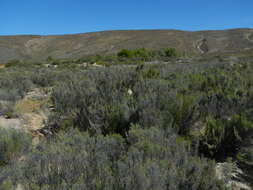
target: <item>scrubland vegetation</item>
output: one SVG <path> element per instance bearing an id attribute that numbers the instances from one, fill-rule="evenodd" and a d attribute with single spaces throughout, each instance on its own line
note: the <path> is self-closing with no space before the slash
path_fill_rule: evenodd
<path id="1" fill-rule="evenodd" d="M 31 64 L 17 61 L 10 62 L 6 68 L 0 70 L 0 114 L 10 117 L 18 117 L 13 109 L 16 101 L 20 100 L 30 90 L 34 88 L 43 88 L 51 90 L 51 97 L 50 102 L 54 107 L 45 128 L 53 133 L 45 137 L 36 145 L 31 144 L 31 135 L 21 131 L 1 129 L 0 134 L 0 189 L 7 190 L 15 189 L 19 185 L 28 190 L 77 190 L 81 189 L 94 190 L 100 189 L 137 190 L 141 189 L 172 190 L 209 190 L 228 189 L 224 181 L 216 177 L 215 170 L 216 163 L 229 161 L 237 164 L 244 172 L 242 178 L 252 186 L 253 180 L 253 106 L 253 63 L 239 62 L 234 64 L 226 62 L 220 62 L 216 64 L 205 62 L 176 63 L 175 58 L 179 54 L 173 49 L 166 49 L 156 54 L 150 50 L 139 49 L 137 50 L 122 50 L 116 55 L 111 57 L 111 64 L 100 64 L 108 67 L 101 67 L 81 66 L 85 59 L 68 62 L 56 60 L 49 58 L 46 63 L 35 63 Z M 87 57 L 87 61 L 109 63 L 109 57 Z M 144 63 L 153 60 L 162 60 L 152 64 Z M 44 64 L 55 65 L 59 67 L 49 67 Z"/>

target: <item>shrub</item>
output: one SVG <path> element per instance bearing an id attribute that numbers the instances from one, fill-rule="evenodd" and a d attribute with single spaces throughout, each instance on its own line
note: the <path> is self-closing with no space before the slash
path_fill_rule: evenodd
<path id="1" fill-rule="evenodd" d="M 29 148 L 31 144 L 31 138 L 26 134 L 22 132 L 14 130 L 0 129 L 0 166 L 2 166 L 10 163 L 15 160 L 16 160 L 26 152 L 24 151 L 29 151 Z"/>
<path id="2" fill-rule="evenodd" d="M 5 180 L 1 182 L 2 176 L 0 171 L 0 183 L 12 187 L 13 181 L 16 178 L 16 184 L 22 184 L 24 189 L 44 189 L 48 190 L 61 189 L 71 189 L 75 190 L 82 189 L 124 189 L 128 190 L 151 189 L 163 190 L 168 189 L 174 190 L 181 189 L 214 190 L 219 189 L 225 189 L 223 184 L 215 176 L 214 163 L 206 160 L 194 157 L 187 151 L 183 144 L 176 143 L 176 135 L 170 130 L 165 131 L 157 128 L 142 129 L 138 126 L 133 126 L 127 138 L 127 144 L 121 136 L 113 134 L 109 136 L 91 136 L 86 133 L 81 133 L 76 130 L 58 134 L 56 137 L 40 143 L 38 147 L 29 154 L 23 163 L 19 163 L 22 169 L 15 176 L 11 175 L 13 171 L 9 170 L 9 174 L 6 174 Z"/>
<path id="3" fill-rule="evenodd" d="M 177 57 L 178 54 L 175 48 L 167 48 L 165 49 L 164 50 L 165 56 L 168 57 Z"/>
<path id="4" fill-rule="evenodd" d="M 14 101 L 21 98 L 25 95 L 25 93 L 29 91 L 32 85 L 32 83 L 25 74 L 26 73 L 16 72 L 9 72 L 11 73 L 4 74 L 0 76 L 0 89 L 1 87 L 0 94 L 0 100 L 13 101 Z"/>
<path id="5" fill-rule="evenodd" d="M 224 124 L 221 120 L 217 120 L 210 118 L 208 118 L 206 124 L 205 134 L 203 136 L 203 140 L 201 141 L 200 148 L 200 152 L 206 156 L 211 158 L 215 158 L 220 152 L 220 149 L 222 145 L 221 143 L 224 137 L 225 133 L 225 128 Z"/>
<path id="6" fill-rule="evenodd" d="M 9 61 L 9 62 L 5 64 L 5 67 L 12 67 L 19 66 L 23 63 L 21 61 L 17 60 L 11 60 L 13 61 Z"/>
<path id="7" fill-rule="evenodd" d="M 251 138 L 250 139 L 244 140 L 242 147 L 241 145 L 239 152 L 238 150 L 237 159 L 240 167 L 244 172 L 244 176 L 242 176 L 245 180 L 246 181 L 250 183 L 251 187 L 253 187 L 253 145 L 252 136 L 253 134 L 251 134 Z"/>
<path id="8" fill-rule="evenodd" d="M 132 65 L 105 67 L 88 67 L 84 70 L 72 68 L 66 60 L 57 60 L 58 67 L 53 69 L 37 67 L 10 67 L 0 70 L 0 88 L 1 114 L 12 113 L 13 105 L 22 98 L 33 88 L 47 87 L 53 91 L 51 96 L 54 109 L 47 124 L 48 129 L 56 132 L 29 154 L 24 156 L 27 160 L 16 161 L 21 168 L 14 163 L 21 154 L 12 154 L 11 162 L 5 161 L 0 171 L 0 183 L 10 188 L 18 182 L 25 185 L 25 189 L 196 189 L 223 189 L 215 177 L 214 170 L 215 163 L 201 158 L 202 155 L 220 162 L 230 157 L 239 164 L 247 176 L 248 181 L 252 180 L 252 144 L 250 140 L 252 138 L 253 92 L 252 74 L 253 64 L 242 63 L 231 65 L 213 62 L 208 58 L 194 60 L 194 63 L 178 64 L 171 57 L 171 52 L 166 56 L 165 50 L 136 49 L 127 51 L 120 56 L 94 56 L 74 61 L 79 64 L 84 61 L 106 65 L 143 63 L 136 67 Z M 166 63 L 156 63 L 144 64 L 150 60 L 171 60 Z M 85 133 L 73 132 L 73 127 Z M 204 174 L 205 169 L 210 176 Z"/>
<path id="9" fill-rule="evenodd" d="M 140 49 L 127 50 L 129 49 L 124 49 L 118 52 L 117 55 L 120 58 L 133 58 L 141 60 L 147 61 L 151 60 L 153 55 L 152 56 L 152 51 L 144 48 L 138 48 Z"/>
<path id="10" fill-rule="evenodd" d="M 8 115 L 12 115 L 14 107 L 14 103 L 10 101 L 4 101 L 0 102 L 0 116 Z"/>
<path id="11" fill-rule="evenodd" d="M 239 115 L 235 115 L 229 120 L 220 120 L 210 119 L 207 124 L 204 136 L 203 135 L 204 140 L 202 140 L 200 148 L 201 148 L 200 152 L 201 152 L 212 158 L 214 158 L 220 161 L 224 160 L 225 158 L 230 157 L 235 158 L 236 155 L 241 146 L 242 146 L 243 142 L 250 138 L 253 133 L 253 127 L 252 123 L 243 116 Z"/>
<path id="12" fill-rule="evenodd" d="M 119 57 L 130 58 L 134 57 L 134 52 L 130 50 L 124 49 L 123 49 L 117 53 L 118 58 Z"/>
<path id="13" fill-rule="evenodd" d="M 123 70 L 118 70 L 117 68 L 116 72 L 105 71 L 89 73 L 92 75 L 84 79 L 83 76 L 74 77 L 67 82 L 61 83 L 54 90 L 52 94 L 52 100 L 56 107 L 57 112 L 73 119 L 75 127 L 77 127 L 81 130 L 105 134 L 112 133 L 120 133 L 124 135 L 130 123 L 131 117 L 134 111 L 128 108 L 128 103 L 131 99 L 127 93 L 128 88 L 132 82 L 131 75 L 134 75 L 130 71 L 129 75 L 123 74 Z"/>
<path id="14" fill-rule="evenodd" d="M 183 135 L 184 136 L 189 135 L 189 133 L 193 124 L 199 119 L 200 114 L 198 110 L 198 106 L 197 97 L 195 97 L 191 95 L 178 94 L 173 105 L 172 106 L 171 113 L 173 117 L 173 125 L 179 135 Z"/>
<path id="15" fill-rule="evenodd" d="M 160 72 L 156 69 L 151 67 L 145 71 L 142 72 L 143 77 L 145 78 L 152 79 L 159 78 Z"/>
<path id="16" fill-rule="evenodd" d="M 139 57 L 145 59 L 146 59 L 150 58 L 152 54 L 151 53 L 148 49 L 142 48 L 138 49 L 137 49 L 133 51 L 133 53 L 135 57 Z"/>

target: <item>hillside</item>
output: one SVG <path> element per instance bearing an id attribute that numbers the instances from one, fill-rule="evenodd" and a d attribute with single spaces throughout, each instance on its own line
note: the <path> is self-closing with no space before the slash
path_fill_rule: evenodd
<path id="1" fill-rule="evenodd" d="M 73 35 L 53 36 L 8 36 L 0 38 L 0 64 L 10 60 L 19 59 L 0 66 L 0 190 L 31 190 L 35 189 L 52 190 L 109 189 L 140 190 L 144 189 L 169 190 L 228 190 L 251 190 L 253 186 L 253 63 L 253 29 L 234 29 L 236 30 L 191 32 L 175 31 L 112 31 Z M 117 56 L 108 55 L 117 52 Z M 60 60 L 54 58 L 70 58 Z M 31 61 L 18 61 L 24 59 Z"/>
<path id="2" fill-rule="evenodd" d="M 202 54 L 206 54 L 234 52 L 238 52 L 253 49 L 253 29 L 230 29 L 232 30 L 214 31 L 206 31 L 190 32 L 174 30 L 151 30 L 129 31 L 109 31 L 80 34 L 70 35 L 48 36 L 34 36 L 30 35 L 24 36 L 0 36 L 0 63 L 4 63 L 10 60 L 16 59 L 29 60 L 43 60 L 50 56 L 57 58 L 79 58 L 86 55 L 101 54 L 108 54 L 116 52 L 124 48 L 138 48 L 143 47 L 153 49 L 159 49 L 167 47 L 174 47 L 180 51 L 198 55 Z"/>

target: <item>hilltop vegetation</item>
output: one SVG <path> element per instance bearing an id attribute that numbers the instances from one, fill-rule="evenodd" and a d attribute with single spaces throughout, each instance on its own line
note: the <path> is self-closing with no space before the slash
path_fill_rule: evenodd
<path id="1" fill-rule="evenodd" d="M 12 60 L 3 65 L 6 67 L 32 67 L 36 66 L 57 67 L 62 67 L 69 68 L 82 67 L 82 66 L 86 67 L 90 65 L 108 66 L 117 65 L 133 65 L 142 64 L 145 62 L 150 62 L 159 60 L 162 61 L 168 61 L 172 58 L 186 57 L 187 56 L 184 52 L 180 52 L 173 48 L 166 48 L 157 50 L 142 48 L 133 49 L 132 50 L 126 49 L 121 50 L 115 54 L 107 55 L 98 55 L 84 56 L 78 59 L 57 59 L 50 56 L 44 61 L 40 62 L 32 62 L 17 60 Z"/>
<path id="2" fill-rule="evenodd" d="M 172 48 L 156 51 L 148 49 L 125 49 L 112 56 L 99 56 L 87 57 L 82 60 L 59 60 L 48 57 L 47 62 L 29 63 L 18 61 L 8 63 L 5 68 L 0 69 L 0 114 L 10 117 L 18 117 L 13 108 L 18 100 L 22 99 L 31 89 L 40 88 L 50 91 L 50 103 L 53 109 L 43 131 L 51 131 L 37 144 L 32 146 L 32 136 L 17 130 L 0 129 L 0 189 L 7 190 L 15 189 L 19 185 L 28 190 L 43 190 L 116 189 L 137 190 L 141 189 L 172 190 L 210 190 L 231 189 L 231 186 L 227 186 L 226 179 L 219 179 L 216 173 L 216 165 L 223 162 L 236 163 L 243 173 L 239 180 L 246 181 L 249 186 L 253 186 L 253 114 L 252 110 L 253 90 L 253 64 L 239 59 L 234 63 L 227 62 L 225 57 L 215 57 L 209 60 L 202 58 L 184 60 L 179 52 Z M 91 66 L 94 61 L 101 67 Z M 84 67 L 83 62 L 88 62 Z"/>

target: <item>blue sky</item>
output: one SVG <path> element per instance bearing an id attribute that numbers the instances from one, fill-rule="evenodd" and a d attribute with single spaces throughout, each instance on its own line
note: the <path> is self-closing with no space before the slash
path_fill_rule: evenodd
<path id="1" fill-rule="evenodd" d="M 206 30 L 236 28 L 253 28 L 253 0 L 0 0 L 0 35 L 29 34 L 39 34 L 43 35 L 52 34 L 64 34 L 90 32 L 103 30 L 130 29 L 169 29 L 192 30 Z"/>

